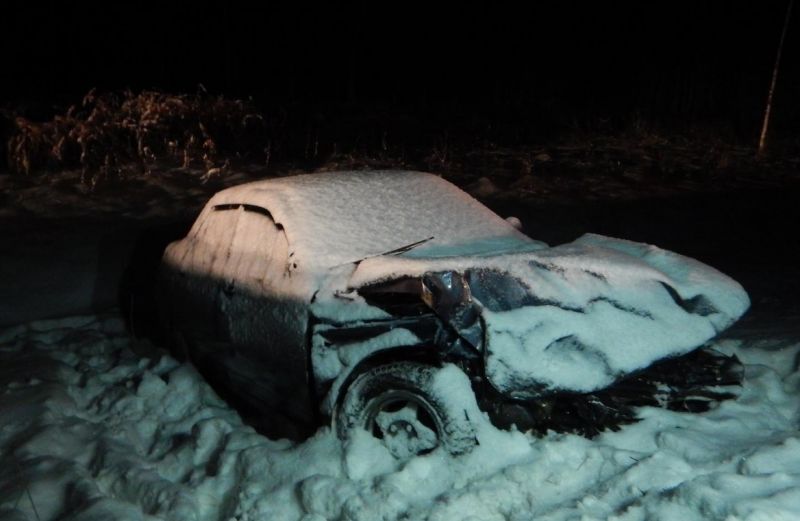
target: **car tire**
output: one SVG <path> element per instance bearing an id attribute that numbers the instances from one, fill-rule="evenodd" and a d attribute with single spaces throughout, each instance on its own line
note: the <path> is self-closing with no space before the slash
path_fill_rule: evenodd
<path id="1" fill-rule="evenodd" d="M 431 452 L 440 447 L 454 456 L 469 452 L 477 443 L 474 426 L 467 413 L 468 407 L 451 398 L 445 401 L 433 392 L 433 384 L 436 373 L 441 370 L 431 365 L 404 361 L 377 366 L 365 371 L 354 379 L 336 410 L 334 421 L 337 434 L 342 441 L 351 438 L 357 429 L 363 429 L 381 441 L 395 458 L 402 460 Z"/>

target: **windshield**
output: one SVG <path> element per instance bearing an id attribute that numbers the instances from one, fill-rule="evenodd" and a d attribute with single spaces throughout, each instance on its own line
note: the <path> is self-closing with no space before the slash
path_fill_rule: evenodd
<path id="1" fill-rule="evenodd" d="M 402 252 L 400 256 L 413 259 L 424 259 L 473 256 L 485 256 L 510 253 L 520 253 L 540 250 L 549 247 L 546 243 L 525 237 L 511 236 L 501 236 L 479 239 L 474 239 L 467 242 L 452 244 L 438 244 L 435 238 L 412 249 Z"/>

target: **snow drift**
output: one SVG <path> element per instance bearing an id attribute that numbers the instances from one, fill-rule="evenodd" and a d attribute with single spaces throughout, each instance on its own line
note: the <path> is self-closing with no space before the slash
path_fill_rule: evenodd
<path id="1" fill-rule="evenodd" d="M 720 340 L 714 347 L 743 359 L 747 371 L 740 397 L 704 414 L 685 414 L 650 408 L 641 409 L 642 422 L 591 440 L 572 435 L 549 434 L 542 439 L 495 429 L 485 421 L 478 426 L 480 446 L 467 456 L 454 458 L 439 450 L 399 466 L 382 446 L 367 436 L 343 447 L 326 427 L 302 445 L 264 438 L 245 425 L 210 389 L 190 366 L 182 365 L 145 343 L 132 343 L 114 316 L 36 322 L 0 332 L 0 518 L 17 520 L 172 519 L 205 521 L 270 519 L 293 520 L 444 520 L 567 519 L 636 521 L 653 520 L 792 520 L 800 517 L 800 376 L 797 365 L 800 344 L 760 333 L 761 340 Z M 465 384 L 456 374 L 447 374 L 439 383 L 444 389 Z"/>

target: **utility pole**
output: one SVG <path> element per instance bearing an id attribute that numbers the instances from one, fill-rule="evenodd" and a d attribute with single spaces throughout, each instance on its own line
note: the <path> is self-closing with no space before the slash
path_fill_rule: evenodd
<path id="1" fill-rule="evenodd" d="M 794 0 L 789 0 L 784 23 L 774 67 L 764 115 L 757 153 L 757 157 L 762 157 L 765 149 L 766 139 L 774 94 L 782 51 L 789 23 Z"/>

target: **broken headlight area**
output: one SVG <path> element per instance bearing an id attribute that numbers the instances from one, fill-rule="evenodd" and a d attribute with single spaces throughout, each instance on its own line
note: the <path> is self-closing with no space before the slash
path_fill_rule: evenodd
<path id="1" fill-rule="evenodd" d="M 440 319 L 457 333 L 457 337 L 452 339 L 466 349 L 471 348 L 479 352 L 483 350 L 484 337 L 483 328 L 480 318 L 480 308 L 472 297 L 470 286 L 462 275 L 456 272 L 450 271 L 426 274 L 422 278 L 422 284 L 423 290 L 422 299 L 434 312 Z"/>
<path id="2" fill-rule="evenodd" d="M 471 359 L 477 358 L 483 349 L 484 335 L 479 306 L 472 297 L 470 288 L 464 276 L 454 271 L 426 273 L 421 277 L 409 277 L 359 288 L 358 292 L 368 303 L 380 308 L 396 317 L 420 317 L 432 313 L 442 326 L 429 338 L 444 354 Z"/>
<path id="3" fill-rule="evenodd" d="M 480 311 L 485 308 L 491 311 L 507 311 L 528 306 L 552 304 L 536 297 L 527 285 L 508 273 L 492 269 L 474 268 L 463 272 L 453 271 L 430 272 L 418 277 L 404 277 L 361 287 L 357 291 L 368 303 L 379 308 L 396 317 L 421 317 L 432 313 L 440 321 L 442 326 L 435 335 L 428 338 L 446 355 L 453 355 L 457 358 L 475 359 L 484 352 L 485 330 Z"/>
<path id="4" fill-rule="evenodd" d="M 618 430 L 620 426 L 638 421 L 636 408 L 646 406 L 667 408 L 674 411 L 698 413 L 707 411 L 720 401 L 736 397 L 735 388 L 740 385 L 743 377 L 743 367 L 735 355 L 727 356 L 708 348 L 701 348 L 681 357 L 661 361 L 639 372 L 630 375 L 603 390 L 590 393 L 557 393 L 532 400 L 512 400 L 496 391 L 489 384 L 477 385 L 483 389 L 476 389 L 481 409 L 488 413 L 493 423 L 503 429 L 513 426 L 522 431 L 532 431 L 542 435 L 548 431 L 575 433 L 590 438 L 605 430 Z"/>
<path id="5" fill-rule="evenodd" d="M 424 291 L 421 278 L 411 277 L 404 277 L 386 282 L 372 284 L 358 288 L 357 293 L 366 300 L 369 304 L 377 307 L 396 317 L 412 317 L 430 314 L 431 310 L 422 297 Z"/>

